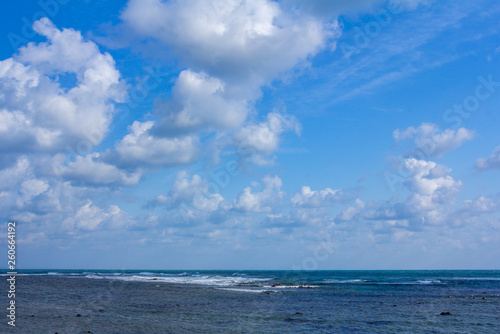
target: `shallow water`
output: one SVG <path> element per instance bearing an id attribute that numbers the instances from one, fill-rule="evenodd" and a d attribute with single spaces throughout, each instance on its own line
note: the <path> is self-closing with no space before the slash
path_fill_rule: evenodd
<path id="1" fill-rule="evenodd" d="M 16 298 L 16 329 L 9 328 L 6 317 L 0 327 L 0 332 L 36 333 L 171 333 L 412 333 L 500 333 L 500 271 L 329 271 L 307 272 L 263 271 L 53 271 L 28 271 L 17 277 Z M 1 296 L 3 306 L 8 304 L 7 292 Z M 440 315 L 448 311 L 452 315 Z"/>

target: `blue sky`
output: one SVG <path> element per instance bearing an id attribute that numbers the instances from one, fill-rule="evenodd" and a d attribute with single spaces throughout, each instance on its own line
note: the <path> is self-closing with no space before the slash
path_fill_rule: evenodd
<path id="1" fill-rule="evenodd" d="M 17 221 L 18 268 L 214 269 L 497 269 L 500 256 L 500 115 L 500 69 L 499 4 L 494 1 L 371 0 L 341 1 L 254 0 L 186 1 L 104 1 L 50 0 L 23 4 L 3 4 L 0 45 L 0 213 L 3 221 Z"/>

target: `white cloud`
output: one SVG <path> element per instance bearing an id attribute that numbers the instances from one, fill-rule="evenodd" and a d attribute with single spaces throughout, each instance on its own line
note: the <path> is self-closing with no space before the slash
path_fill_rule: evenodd
<path id="1" fill-rule="evenodd" d="M 335 24 L 326 24 L 315 18 L 282 11 L 278 2 L 264 0 L 251 1 L 233 0 L 221 0 L 208 2 L 199 0 L 171 1 L 150 0 L 146 1 L 130 0 L 121 16 L 124 22 L 143 38 L 152 38 L 167 46 L 169 51 L 176 56 L 187 69 L 181 72 L 173 89 L 172 99 L 156 103 L 155 113 L 160 119 L 151 130 L 152 136 L 169 137 L 184 135 L 191 132 L 216 131 L 219 137 L 220 131 L 236 131 L 236 143 L 256 151 L 250 159 L 257 164 L 269 164 L 272 160 L 267 160 L 265 156 L 275 151 L 278 146 L 280 133 L 294 126 L 290 119 L 271 112 L 266 123 L 245 125 L 252 103 L 261 95 L 260 86 L 270 83 L 323 48 L 331 36 L 340 28 Z M 221 150 L 221 145 L 233 142 L 230 137 L 225 143 L 219 142 L 217 152 Z M 244 130 L 237 131 L 242 125 Z"/>
<path id="2" fill-rule="evenodd" d="M 131 166 L 167 167 L 191 163 L 196 159 L 198 152 L 198 138 L 195 136 L 185 136 L 177 138 L 159 138 L 152 135 L 149 130 L 154 126 L 154 121 L 143 122 L 135 121 L 129 128 L 129 133 L 115 147 L 116 152 L 108 152 L 102 157 L 121 165 Z"/>
<path id="3" fill-rule="evenodd" d="M 496 147 L 491 155 L 485 158 L 481 158 L 477 160 L 476 164 L 476 168 L 480 169 L 481 170 L 496 169 L 500 169 L 500 146 L 499 146 L 497 147 Z"/>
<path id="4" fill-rule="evenodd" d="M 473 200 L 465 200 L 459 210 L 465 211 L 469 213 L 473 213 L 478 214 L 492 212 L 500 209 L 500 196 L 492 197 L 484 196 L 480 196 Z"/>
<path id="5" fill-rule="evenodd" d="M 100 153 L 93 153 L 84 157 L 80 156 L 77 156 L 75 161 L 71 162 L 66 166 L 60 168 L 59 172 L 64 178 L 69 179 L 78 183 L 97 185 L 109 185 L 130 186 L 138 183 L 141 177 L 141 172 L 134 172 L 128 173 L 114 166 L 101 161 L 100 160 Z"/>
<path id="6" fill-rule="evenodd" d="M 206 130 L 220 130 L 235 129 L 243 123 L 247 117 L 248 109 L 246 101 L 239 99 L 234 99 L 230 96 L 227 96 L 225 84 L 220 80 L 209 76 L 203 73 L 196 73 L 190 70 L 185 70 L 180 73 L 176 83 L 173 89 L 173 98 L 164 102 L 159 102 L 155 107 L 155 113 L 161 118 L 161 122 L 156 126 L 155 133 L 165 136 L 171 136 L 179 133 Z"/>
<path id="7" fill-rule="evenodd" d="M 13 165 L 6 168 L 0 170 L 0 189 L 8 189 L 13 188 L 17 184 L 26 179 L 32 176 L 32 173 L 29 160 L 25 157 L 20 157 Z"/>
<path id="8" fill-rule="evenodd" d="M 23 181 L 20 186 L 19 192 L 23 197 L 29 200 L 33 197 L 37 196 L 42 193 L 48 190 L 48 183 L 44 180 L 35 179 L 31 179 L 29 180 Z"/>
<path id="9" fill-rule="evenodd" d="M 86 200 L 78 209 L 73 216 L 68 217 L 63 221 L 62 226 L 71 233 L 75 233 L 75 230 L 94 231 L 104 227 L 106 225 L 113 227 L 125 226 L 129 219 L 128 215 L 121 210 L 117 205 L 110 205 L 106 211 L 94 205 L 91 200 Z"/>
<path id="10" fill-rule="evenodd" d="M 46 17 L 34 22 L 33 28 L 37 33 L 47 38 L 48 42 L 36 44 L 32 43 L 19 49 L 19 54 L 0 62 L 0 101 L 2 105 L 0 112 L 0 143 L 3 151 L 20 152 L 45 152 L 64 151 L 69 146 L 73 150 L 87 150 L 102 141 L 108 129 L 113 113 L 113 102 L 121 100 L 124 94 L 124 88 L 120 81 L 120 73 L 116 70 L 114 61 L 108 53 L 102 54 L 93 42 L 84 41 L 80 33 L 72 29 L 58 30 Z M 74 75 L 76 83 L 73 87 L 61 87 L 60 76 Z M 86 148 L 76 147 L 80 144 Z"/>
<path id="11" fill-rule="evenodd" d="M 263 179 L 263 189 L 259 192 L 254 192 L 251 187 L 246 187 L 238 196 L 233 203 L 234 208 L 246 212 L 269 212 L 273 211 L 273 205 L 285 195 L 285 193 L 281 191 L 282 183 L 281 179 L 276 176 L 268 176 Z"/>
<path id="12" fill-rule="evenodd" d="M 190 218 L 204 216 L 208 213 L 213 212 L 219 209 L 219 205 L 223 202 L 224 198 L 218 193 L 208 193 L 210 191 L 207 180 L 202 179 L 199 175 L 193 175 L 190 180 L 186 171 L 180 171 L 177 175 L 167 196 L 161 195 L 158 196 L 147 204 L 146 207 L 151 208 L 158 206 L 162 206 L 175 211 L 179 210 L 181 214 L 190 211 Z"/>
<path id="13" fill-rule="evenodd" d="M 460 190 L 462 183 L 450 177 L 451 169 L 431 161 L 419 160 L 410 158 L 404 160 L 404 167 L 408 173 L 404 185 L 408 193 L 406 200 L 400 201 L 395 198 L 380 203 L 365 203 L 358 200 L 357 205 L 343 210 L 335 219 L 342 221 L 348 221 L 362 219 L 373 221 L 383 221 L 385 225 L 376 225 L 379 232 L 394 228 L 402 228 L 417 229 L 424 225 L 444 223 L 449 215 L 455 200 L 455 196 Z"/>
<path id="14" fill-rule="evenodd" d="M 340 189 L 333 190 L 330 188 L 326 188 L 322 190 L 317 191 L 311 190 L 310 186 L 303 186 L 298 194 L 297 192 L 291 199 L 291 201 L 295 206 L 310 207 L 318 207 L 331 206 L 345 200 L 344 194 Z"/>
<path id="15" fill-rule="evenodd" d="M 499 218 L 494 215 L 500 211 L 500 195 L 498 194 L 495 196 L 480 196 L 472 200 L 466 200 L 461 203 L 461 205 L 450 214 L 449 218 L 452 224 L 457 227 L 465 227 L 463 226 L 478 227 L 483 226 L 488 222 L 497 223 Z"/>
<path id="16" fill-rule="evenodd" d="M 255 89 L 281 72 L 293 67 L 300 61 L 317 52 L 324 44 L 326 39 L 331 33 L 332 26 L 324 26 L 320 21 L 307 17 L 294 17 L 293 21 L 281 9 L 279 3 L 266 0 L 247 1 L 239 0 L 219 0 L 207 2 L 202 0 L 172 1 L 149 0 L 145 1 L 131 0 L 122 14 L 122 20 L 141 36 L 155 38 L 169 46 L 170 50 L 177 55 L 182 62 L 196 71 L 203 71 L 212 76 L 218 77 L 232 85 L 237 82 L 246 84 L 231 87 L 234 96 L 242 93 L 246 96 L 255 94 Z"/>
<path id="17" fill-rule="evenodd" d="M 445 204 L 449 204 L 453 197 L 459 190 L 462 185 L 461 181 L 456 181 L 448 174 L 452 171 L 444 166 L 436 164 L 435 162 L 412 159 L 405 159 L 405 166 L 409 173 L 406 183 L 407 188 L 412 192 L 407 201 L 406 205 L 411 211 L 419 213 L 432 211 L 438 209 Z"/>
<path id="18" fill-rule="evenodd" d="M 393 134 L 394 138 L 398 141 L 413 138 L 418 150 L 420 150 L 424 153 L 426 158 L 440 156 L 444 153 L 460 147 L 465 141 L 472 140 L 474 137 L 474 132 L 463 127 L 456 130 L 448 129 L 441 132 L 436 124 L 428 123 L 422 123 L 418 128 L 410 127 L 405 130 L 395 130 Z"/>
<path id="19" fill-rule="evenodd" d="M 236 145 L 240 148 L 240 151 L 246 152 L 246 158 L 257 164 L 264 165 L 272 163 L 272 161 L 265 158 L 274 152 L 279 148 L 280 136 L 283 132 L 290 130 L 294 130 L 298 135 L 302 128 L 296 119 L 276 112 L 272 112 L 267 115 L 266 120 L 257 124 L 252 124 L 245 127 L 235 134 Z"/>
<path id="20" fill-rule="evenodd" d="M 356 199 L 355 204 L 355 206 L 348 207 L 342 210 L 340 214 L 336 217 L 336 220 L 343 221 L 351 221 L 361 213 L 365 207 L 365 203 L 359 199 Z"/>
<path id="21" fill-rule="evenodd" d="M 49 187 L 47 180 L 34 179 L 31 179 L 24 181 L 20 184 L 19 189 L 19 196 L 16 201 L 17 207 L 22 207 L 31 202 L 32 199 L 43 193 L 47 191 Z"/>

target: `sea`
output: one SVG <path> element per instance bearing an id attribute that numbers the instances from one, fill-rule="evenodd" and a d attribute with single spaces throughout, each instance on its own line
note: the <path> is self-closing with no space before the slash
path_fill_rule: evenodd
<path id="1" fill-rule="evenodd" d="M 4 270 L 1 275 L 5 283 L 0 298 L 4 314 L 0 329 L 1 333 L 241 333 L 500 333 L 500 271 L 246 271 L 96 270 L 19 270 L 15 278 L 15 297 L 9 298 L 10 277 Z M 15 300 L 15 326 L 9 323 L 9 304 Z"/>

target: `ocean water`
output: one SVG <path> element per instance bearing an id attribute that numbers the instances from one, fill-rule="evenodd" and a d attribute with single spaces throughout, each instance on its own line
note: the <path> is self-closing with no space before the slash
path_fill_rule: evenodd
<path id="1" fill-rule="evenodd" d="M 34 270 L 20 271 L 16 279 L 16 329 L 8 325 L 6 315 L 0 325 L 0 333 L 227 333 L 500 333 L 500 271 L 233 271 L 149 271 Z M 5 314 L 8 303 L 6 281 L 1 300 Z M 2 278 L 6 280 L 5 270 Z"/>

